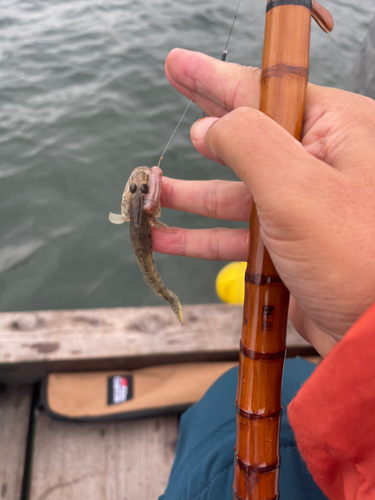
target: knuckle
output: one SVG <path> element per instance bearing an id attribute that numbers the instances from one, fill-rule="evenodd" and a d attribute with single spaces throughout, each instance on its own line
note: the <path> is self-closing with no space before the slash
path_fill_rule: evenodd
<path id="1" fill-rule="evenodd" d="M 218 208 L 217 189 L 218 185 L 218 181 L 216 180 L 207 185 L 203 193 L 203 203 L 205 215 L 211 217 L 215 217 L 217 213 Z"/>
<path id="2" fill-rule="evenodd" d="M 185 228 L 184 230 L 180 231 L 180 255 L 185 256 L 190 256 L 190 251 L 189 253 L 188 244 L 187 231 Z"/>
<path id="3" fill-rule="evenodd" d="M 210 260 L 221 260 L 220 257 L 220 230 L 217 228 L 211 230 L 209 235 L 208 244 L 207 246 L 209 251 L 209 256 Z"/>

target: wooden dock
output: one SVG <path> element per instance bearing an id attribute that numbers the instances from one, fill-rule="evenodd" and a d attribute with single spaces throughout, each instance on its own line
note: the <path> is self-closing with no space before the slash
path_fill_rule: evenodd
<path id="1" fill-rule="evenodd" d="M 178 433 L 178 415 L 102 423 L 82 423 L 54 421 L 39 409 L 36 396 L 40 379 L 50 372 L 113 370 L 120 369 L 126 370 L 163 364 L 208 361 L 237 361 L 242 317 L 242 307 L 215 304 L 184 307 L 184 328 L 180 326 L 169 308 L 162 307 L 59 311 L 46 311 L 0 314 L 0 499 L 5 500 L 154 500 L 164 491 L 174 456 Z M 288 355 L 312 356 L 315 351 L 289 326 L 287 335 Z"/>

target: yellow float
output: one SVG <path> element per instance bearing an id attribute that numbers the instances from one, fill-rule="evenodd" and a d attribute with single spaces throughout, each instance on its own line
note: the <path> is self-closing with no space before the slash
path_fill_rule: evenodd
<path id="1" fill-rule="evenodd" d="M 217 295 L 222 301 L 231 304 L 243 304 L 245 291 L 244 284 L 244 278 L 247 262 L 231 262 L 222 268 L 217 275 L 215 285 Z"/>

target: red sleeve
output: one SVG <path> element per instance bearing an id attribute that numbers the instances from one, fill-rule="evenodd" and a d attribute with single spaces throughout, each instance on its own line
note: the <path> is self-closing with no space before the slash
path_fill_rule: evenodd
<path id="1" fill-rule="evenodd" d="M 364 500 L 375 499 L 375 302 L 354 325 L 318 366 L 312 375 L 302 387 L 288 407 L 289 420 L 294 430 L 298 447 L 315 481 L 330 500 Z"/>

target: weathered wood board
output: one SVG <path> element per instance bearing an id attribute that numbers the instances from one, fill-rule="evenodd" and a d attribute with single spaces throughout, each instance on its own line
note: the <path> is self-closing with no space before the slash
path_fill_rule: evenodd
<path id="1" fill-rule="evenodd" d="M 96 500 L 129 500 L 156 499 L 165 489 L 174 457 L 178 430 L 178 422 L 177 417 L 152 418 L 135 421 L 125 421 L 100 424 L 85 424 L 61 422 L 51 420 L 42 413 L 38 413 L 37 420 L 32 467 L 30 495 L 29 500 L 81 500 L 85 499 Z"/>
<path id="2" fill-rule="evenodd" d="M 179 325 L 172 311 L 167 307 L 123 308 L 84 310 L 50 311 L 7 313 L 0 313 L 0 381 L 35 381 L 52 371 L 73 371 L 115 369 L 130 369 L 157 364 L 214 360 L 223 360 L 230 361 L 238 359 L 238 350 L 242 319 L 242 307 L 223 304 L 183 306 L 184 326 Z M 314 353 L 313 349 L 289 325 L 287 339 L 288 348 L 305 355 Z"/>
<path id="3" fill-rule="evenodd" d="M 19 500 L 21 495 L 22 483 L 24 471 L 25 459 L 32 393 L 32 386 L 28 385 L 12 386 L 13 385 L 5 386 L 0 386 L 0 493 L 1 500 Z"/>

